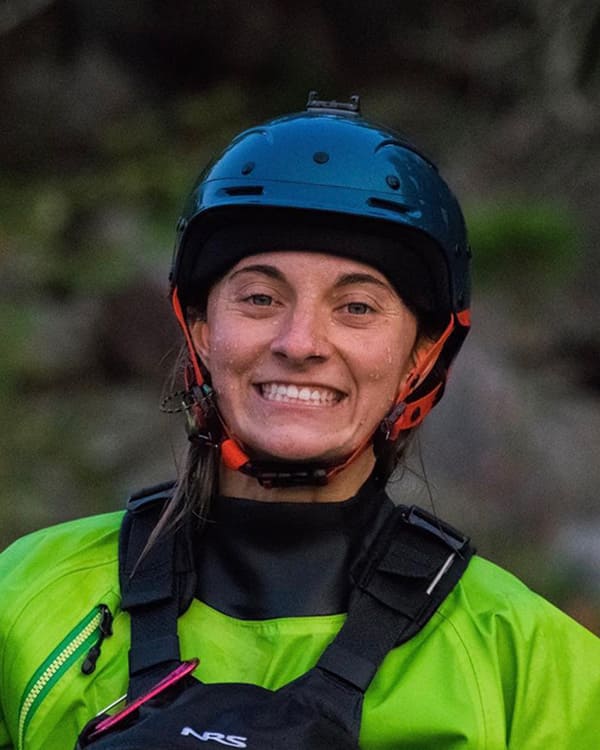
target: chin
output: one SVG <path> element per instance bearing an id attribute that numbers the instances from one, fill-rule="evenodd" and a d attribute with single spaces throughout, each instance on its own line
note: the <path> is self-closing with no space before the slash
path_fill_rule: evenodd
<path id="1" fill-rule="evenodd" d="M 251 454 L 259 460 L 282 462 L 295 462 L 333 464 L 345 458 L 352 452 L 351 449 L 346 452 L 341 452 L 338 445 L 334 448 L 315 448 L 314 444 L 303 448 L 295 444 L 293 452 L 290 449 L 289 441 L 286 446 L 277 446 L 273 445 L 250 448 Z"/>
<path id="2" fill-rule="evenodd" d="M 363 429 L 357 430 L 353 425 L 324 423 L 304 425 L 298 420 L 290 425 L 289 419 L 284 425 L 273 420 L 264 420 L 262 430 L 257 430 L 257 423 L 233 425 L 233 434 L 250 456 L 258 460 L 266 460 L 334 464 L 348 457 L 360 445 L 367 440 L 370 433 Z"/>

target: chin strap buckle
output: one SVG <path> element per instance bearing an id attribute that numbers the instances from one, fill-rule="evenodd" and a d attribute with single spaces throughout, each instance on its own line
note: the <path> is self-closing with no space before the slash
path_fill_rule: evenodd
<path id="1" fill-rule="evenodd" d="M 401 401 L 396 404 L 387 416 L 383 420 L 381 423 L 380 428 L 384 435 L 387 441 L 392 433 L 392 432 L 397 421 L 405 411 L 407 407 L 405 401 Z"/>
<path id="2" fill-rule="evenodd" d="M 323 467 L 301 466 L 294 464 L 269 464 L 252 463 L 248 462 L 240 469 L 243 473 L 256 479 L 260 485 L 269 489 L 274 488 L 312 486 L 325 486 L 328 481 L 327 471 Z"/>
<path id="3" fill-rule="evenodd" d="M 322 486 L 327 484 L 329 477 L 329 471 L 321 465 L 311 464 L 304 464 L 300 462 L 252 461 L 237 442 L 231 438 L 227 438 L 221 444 L 221 458 L 224 465 L 228 468 L 240 472 L 257 480 L 261 486 L 269 489 L 273 488 L 311 486 Z"/>

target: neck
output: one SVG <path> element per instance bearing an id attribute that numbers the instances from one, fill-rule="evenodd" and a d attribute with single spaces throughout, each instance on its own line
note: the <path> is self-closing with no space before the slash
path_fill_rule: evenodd
<path id="1" fill-rule="evenodd" d="M 221 495 L 245 498 L 268 502 L 305 502 L 310 503 L 342 501 L 354 496 L 370 475 L 375 465 L 375 459 L 372 448 L 369 447 L 353 460 L 345 469 L 335 476 L 324 486 L 289 487 L 268 489 L 261 486 L 257 480 L 238 471 L 234 471 L 225 467 L 221 464 L 220 468 L 219 487 Z"/>

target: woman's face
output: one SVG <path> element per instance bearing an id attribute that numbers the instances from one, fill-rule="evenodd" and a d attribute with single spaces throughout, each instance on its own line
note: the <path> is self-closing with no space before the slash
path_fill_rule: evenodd
<path id="1" fill-rule="evenodd" d="M 325 254 L 286 251 L 256 254 L 240 261 L 210 290 L 206 321 L 196 320 L 191 326 L 193 340 L 201 358 L 210 372 L 221 414 L 236 439 L 259 458 L 334 461 L 346 457 L 370 437 L 389 410 L 412 363 L 417 333 L 417 321 L 382 274 L 364 263 Z"/>

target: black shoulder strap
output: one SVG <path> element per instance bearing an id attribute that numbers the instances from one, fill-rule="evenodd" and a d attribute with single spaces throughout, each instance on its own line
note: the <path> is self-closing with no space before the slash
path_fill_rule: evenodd
<path id="1" fill-rule="evenodd" d="M 347 619 L 337 636 L 319 659 L 317 667 L 338 676 L 364 693 L 388 651 L 415 636 L 426 624 L 460 578 L 474 552 L 469 539 L 436 517 L 417 507 L 398 506 L 392 510 L 374 541 L 366 550 L 356 566 Z M 177 617 L 189 606 L 195 587 L 193 561 L 188 533 L 183 538 L 180 532 L 167 535 L 140 560 L 140 555 L 160 515 L 164 502 L 170 499 L 173 487 L 169 484 L 140 493 L 131 498 L 122 528 L 119 550 L 122 606 L 131 616 L 130 684 L 129 698 L 139 695 L 179 659 L 179 644 L 177 636 Z"/>
<path id="2" fill-rule="evenodd" d="M 390 650 L 414 637 L 425 625 L 459 580 L 474 553 L 469 538 L 434 516 L 417 507 L 398 506 L 393 510 L 376 539 L 359 565 L 360 574 L 355 578 L 347 619 L 337 636 L 320 658 L 317 666 L 342 678 L 364 692 L 370 683 L 384 658 Z"/>
<path id="3" fill-rule="evenodd" d="M 170 531 L 160 538 L 160 542 L 144 552 L 148 540 L 174 490 L 174 483 L 170 482 L 140 491 L 129 499 L 120 534 L 119 547 L 119 571 L 121 594 L 121 607 L 131 615 L 131 646 L 129 654 L 129 671 L 130 675 L 129 698 L 139 695 L 161 675 L 179 663 L 180 655 L 177 631 L 177 618 L 190 604 L 195 588 L 195 572 L 187 530 Z"/>

